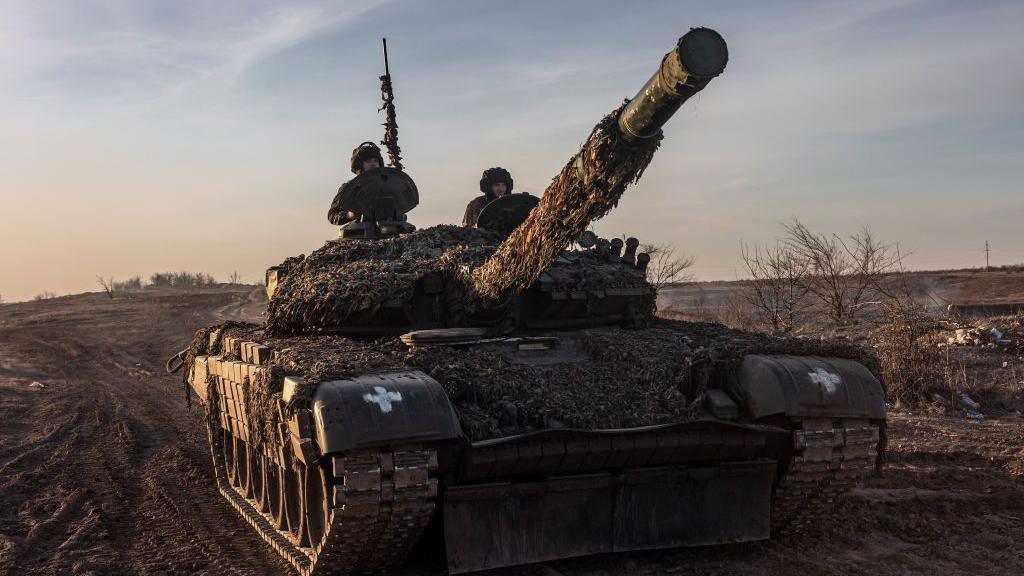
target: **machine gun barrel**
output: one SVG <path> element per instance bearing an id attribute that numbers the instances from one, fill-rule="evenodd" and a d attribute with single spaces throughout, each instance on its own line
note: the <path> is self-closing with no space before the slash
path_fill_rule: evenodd
<path id="1" fill-rule="evenodd" d="M 639 179 L 660 143 L 662 136 L 661 128 L 688 98 L 700 91 L 725 68 L 728 58 L 726 42 L 718 33 L 708 28 L 694 28 L 680 38 L 676 46 L 663 58 L 660 66 L 634 98 L 604 118 L 594 129 L 588 139 L 547 188 L 540 202 L 521 225 L 516 228 L 484 265 L 473 272 L 473 289 L 486 301 L 494 301 L 509 289 L 522 290 L 533 284 L 554 261 L 593 221 L 602 217 L 615 207 L 626 187 Z"/>
<path id="2" fill-rule="evenodd" d="M 398 130 L 392 82 L 389 67 L 386 38 L 382 39 L 385 69 L 384 75 L 380 76 L 382 97 L 382 105 L 379 111 L 384 111 L 386 115 L 385 128 L 385 136 L 381 143 L 385 145 L 387 149 L 391 166 L 399 170 L 404 170 L 401 159 L 401 151 L 398 141 Z"/>

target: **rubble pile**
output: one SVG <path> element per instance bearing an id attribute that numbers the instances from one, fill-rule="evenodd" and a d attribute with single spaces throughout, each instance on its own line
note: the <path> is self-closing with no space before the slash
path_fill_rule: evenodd
<path id="1" fill-rule="evenodd" d="M 1019 316 L 1000 319 L 995 319 L 969 327 L 956 329 L 947 339 L 946 344 L 950 346 L 971 346 L 1002 350 L 1007 352 L 1024 351 L 1024 319 Z"/>
<path id="2" fill-rule="evenodd" d="M 933 393 L 930 398 L 935 405 L 939 406 L 944 413 L 950 410 L 961 409 L 965 417 L 972 420 L 982 420 L 986 417 L 981 411 L 981 405 L 968 394 L 963 391 L 961 391 L 948 397 L 938 393 Z"/>

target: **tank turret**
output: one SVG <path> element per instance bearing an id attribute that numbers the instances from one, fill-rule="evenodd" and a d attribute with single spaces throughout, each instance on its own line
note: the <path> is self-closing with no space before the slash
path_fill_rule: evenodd
<path id="1" fill-rule="evenodd" d="M 615 206 L 627 186 L 638 179 L 650 161 L 662 137 L 661 128 L 688 98 L 700 91 L 725 69 L 728 58 L 727 44 L 718 33 L 708 28 L 694 28 L 680 38 L 676 46 L 666 54 L 658 68 L 633 99 L 607 116 L 593 131 L 578 153 L 569 161 L 545 192 L 539 204 L 487 262 L 473 274 L 475 290 L 487 299 L 495 300 L 507 289 L 524 289 L 534 283 L 568 245 L 577 239 L 593 221 L 603 216 Z"/>

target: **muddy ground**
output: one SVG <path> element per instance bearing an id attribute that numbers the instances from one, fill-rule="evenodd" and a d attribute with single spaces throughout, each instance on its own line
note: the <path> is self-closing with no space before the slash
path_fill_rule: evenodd
<path id="1" fill-rule="evenodd" d="M 235 288 L 189 293 L 149 290 L 111 300 L 98 293 L 0 306 L 0 574 L 286 574 L 290 569 L 272 554 L 215 490 L 199 410 L 186 408 L 180 377 L 163 375 L 163 360 L 184 345 L 196 328 L 222 318 L 259 319 L 259 293 Z M 860 487 L 817 532 L 800 540 L 570 560 L 502 572 L 509 575 L 652 574 L 1024 574 L 1024 422 L 1010 413 L 976 423 L 960 417 L 898 413 L 890 419 L 890 462 L 883 475 Z M 402 573 L 437 572 L 414 564 Z"/>

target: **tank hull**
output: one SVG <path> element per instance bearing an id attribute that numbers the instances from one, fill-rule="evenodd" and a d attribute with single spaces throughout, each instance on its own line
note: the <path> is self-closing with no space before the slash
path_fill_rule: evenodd
<path id="1" fill-rule="evenodd" d="M 754 541 L 813 528 L 841 495 L 875 470 L 884 430 L 884 404 L 878 414 L 879 382 L 844 360 L 809 357 L 748 356 L 741 368 L 721 385 L 722 396 L 697 418 L 668 424 L 608 430 L 554 428 L 470 442 L 442 386 L 427 374 L 412 370 L 321 382 L 304 408 L 288 409 L 304 383 L 290 376 L 274 402 L 272 423 L 254 420 L 255 384 L 272 363 L 266 345 L 226 337 L 213 349 L 221 354 L 196 357 L 190 371 L 191 387 L 206 407 L 210 446 L 219 489 L 229 503 L 271 547 L 304 575 L 370 572 L 399 567 L 432 522 L 441 534 L 448 571 L 459 573 L 600 553 Z M 587 361 L 568 345 L 523 351 L 521 338 L 459 343 L 457 350 L 503 349 L 532 364 Z M 805 413 L 814 378 L 805 378 L 795 365 L 819 377 L 833 393 Z M 570 342 L 573 332 L 542 337 Z M 859 400 L 850 390 L 862 391 L 877 388 Z"/>

